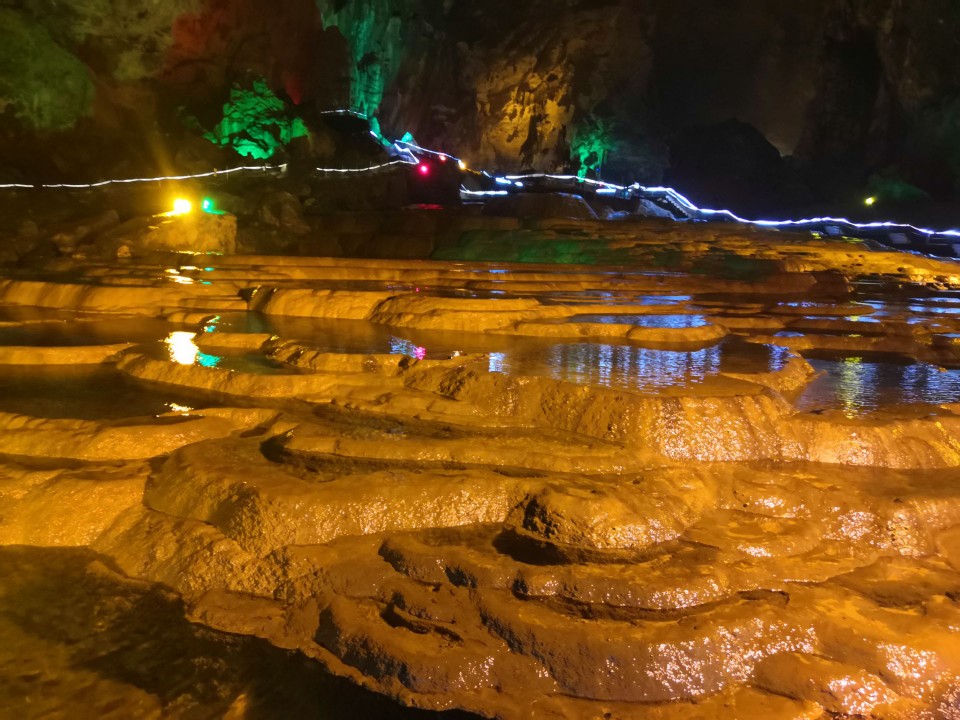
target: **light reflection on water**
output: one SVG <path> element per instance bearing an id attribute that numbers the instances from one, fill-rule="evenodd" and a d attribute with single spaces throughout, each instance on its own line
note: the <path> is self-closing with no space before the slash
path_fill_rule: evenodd
<path id="1" fill-rule="evenodd" d="M 747 343 L 733 338 L 707 348 L 690 351 L 673 351 L 640 347 L 625 341 L 601 342 L 567 342 L 550 339 L 461 332 L 422 331 L 391 329 L 360 321 L 300 320 L 285 318 L 258 322 L 250 331 L 275 333 L 283 337 L 296 338 L 322 351 L 335 353 L 400 354 L 419 359 L 447 358 L 456 353 L 487 354 L 489 371 L 524 376 L 541 376 L 564 381 L 629 389 L 658 389 L 701 382 L 707 377 L 722 372 L 746 373 L 763 372 L 780 369 L 791 356 L 788 349 Z M 697 316 L 671 316 L 664 322 L 696 322 Z M 232 326 L 232 319 L 226 316 L 227 327 Z"/>
<path id="2" fill-rule="evenodd" d="M 576 323 L 587 323 L 632 325 L 646 328 L 669 329 L 682 329 L 702 327 L 709 324 L 705 316 L 701 315 L 670 314 L 664 315 L 598 314 L 584 314 L 571 317 L 567 322 Z"/>
<path id="3" fill-rule="evenodd" d="M 545 305 L 558 304 L 570 305 L 587 304 L 599 304 L 598 300 L 614 309 L 620 307 L 672 305 L 681 306 L 693 300 L 693 296 L 687 295 L 643 295 L 639 296 L 628 293 L 615 293 L 608 291 L 581 291 L 576 293 L 564 292 L 542 293 L 537 292 L 534 296 Z"/>
<path id="4" fill-rule="evenodd" d="M 621 388 L 641 388 L 660 389 L 694 384 L 720 372 L 723 359 L 721 345 L 692 352 L 678 352 L 655 350 L 628 345 L 615 345 L 599 343 L 558 343 L 546 348 L 546 353 L 534 352 L 522 352 L 504 353 L 498 371 L 508 374 L 546 376 L 558 380 L 582 384 Z"/>
<path id="5" fill-rule="evenodd" d="M 214 355 L 201 351 L 196 342 L 198 333 L 179 331 L 173 331 L 162 342 L 162 352 L 158 352 L 155 345 L 143 348 L 148 355 L 171 361 L 178 364 L 190 366 L 195 365 L 210 368 L 256 374 L 281 374 L 296 373 L 297 371 L 274 361 L 259 352 L 225 350 L 223 355 Z"/>
<path id="6" fill-rule="evenodd" d="M 791 355 L 785 348 L 748 344 L 733 338 L 700 350 L 679 352 L 638 347 L 626 342 L 565 342 L 545 339 L 448 332 L 397 330 L 354 321 L 326 321 L 248 316 L 242 320 L 225 317 L 227 329 L 254 332 L 267 332 L 300 339 L 326 352 L 403 354 L 416 358 L 444 358 L 455 352 L 488 354 L 487 366 L 490 371 L 518 375 L 538 375 L 572 382 L 630 389 L 647 388 L 653 390 L 696 383 L 719 372 L 746 373 L 765 372 L 782 368 Z M 835 408 L 853 414 L 889 405 L 924 402 L 929 403 L 960 402 L 960 370 L 943 372 L 931 365 L 877 356 L 870 358 L 808 358 L 816 370 L 826 374 L 813 382 L 799 401 L 801 410 Z M 675 323 L 697 323 L 698 315 L 647 316 L 651 322 Z M 580 316 L 588 318 L 635 321 L 637 316 Z M 801 335 L 786 330 L 782 335 Z"/>
<path id="7" fill-rule="evenodd" d="M 174 331 L 169 334 L 164 341 L 171 361 L 183 365 L 199 365 L 212 368 L 219 366 L 223 358 L 203 353 L 197 345 L 195 341 L 197 333 L 182 331 Z"/>
<path id="8" fill-rule="evenodd" d="M 390 354 L 400 355 L 404 355 L 421 360 L 426 358 L 428 353 L 426 348 L 415 344 L 407 340 L 395 337 L 391 337 L 390 344 Z"/>
<path id="9" fill-rule="evenodd" d="M 889 357 L 880 358 L 872 357 L 818 358 L 809 356 L 808 362 L 823 375 L 812 382 L 798 401 L 798 409 L 805 411 L 828 409 L 838 409 L 851 416 L 884 408 L 918 403 L 933 404 L 960 402 L 960 370 L 945 370 L 930 364 Z"/>
<path id="10" fill-rule="evenodd" d="M 674 351 L 646 348 L 625 344 L 591 343 L 556 343 L 542 350 L 524 349 L 501 353 L 490 361 L 490 371 L 524 376 L 533 375 L 581 384 L 594 385 L 621 389 L 656 390 L 694 385 L 721 373 L 758 373 L 781 369 L 789 359 L 791 353 L 782 347 L 755 345 L 731 341 L 693 351 Z"/>

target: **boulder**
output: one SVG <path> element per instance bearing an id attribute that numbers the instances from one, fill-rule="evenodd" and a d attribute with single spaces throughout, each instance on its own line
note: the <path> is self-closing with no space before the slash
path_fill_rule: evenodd
<path id="1" fill-rule="evenodd" d="M 152 252 L 177 252 L 206 253 L 232 255 L 236 253 L 237 224 L 236 217 L 228 214 L 191 213 L 178 216 L 159 215 L 151 218 L 136 218 L 101 236 L 94 244 L 97 254 L 115 258 L 141 257 Z"/>
<path id="2" fill-rule="evenodd" d="M 120 221 L 118 214 L 115 210 L 109 210 L 100 214 L 75 221 L 63 223 L 44 228 L 44 235 L 56 246 L 60 253 L 68 255 L 75 251 L 79 245 L 101 233 L 119 225 Z"/>
<path id="3" fill-rule="evenodd" d="M 268 193 L 263 199 L 258 212 L 258 219 L 263 223 L 278 228 L 283 231 L 296 235 L 305 235 L 311 232 L 311 227 L 304 219 L 300 202 L 296 196 L 288 192 L 276 191 Z"/>

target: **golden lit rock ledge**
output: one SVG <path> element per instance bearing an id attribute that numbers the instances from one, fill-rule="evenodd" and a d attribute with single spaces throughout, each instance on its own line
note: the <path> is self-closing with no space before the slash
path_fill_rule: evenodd
<path id="1" fill-rule="evenodd" d="M 463 262 L 216 257 L 170 265 L 89 263 L 57 278 L 0 280 L 0 534 L 0 575 L 11 589 L 53 573 L 107 606 L 146 596 L 133 615 L 160 608 L 193 631 L 209 633 L 211 647 L 250 642 L 414 708 L 500 718 L 656 720 L 859 717 L 911 720 L 958 717 L 960 678 L 960 378 L 950 361 L 959 308 L 946 262 L 896 255 L 760 236 L 756 248 L 731 235 L 696 242 L 687 229 L 641 237 L 627 226 L 615 240 L 640 259 L 662 242 L 682 247 L 693 264 L 719 242 L 737 258 L 776 263 L 772 274 L 746 278 L 673 269 L 528 266 Z M 0 635 L 23 643 L 25 630 L 3 613 Z M 60 653 L 66 640 L 50 637 L 36 653 Z M 160 700 L 139 693 L 129 702 L 153 708 Z M 194 644 L 180 629 L 163 642 Z"/>

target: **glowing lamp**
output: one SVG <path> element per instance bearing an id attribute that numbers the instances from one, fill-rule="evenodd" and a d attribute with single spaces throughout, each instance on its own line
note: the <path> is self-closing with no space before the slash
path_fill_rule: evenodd
<path id="1" fill-rule="evenodd" d="M 441 163 L 445 163 L 447 160 L 447 156 L 442 154 L 438 156 L 439 160 Z"/>
<path id="2" fill-rule="evenodd" d="M 458 162 L 460 170 L 465 172 L 468 168 L 467 164 L 462 160 L 459 160 Z"/>
<path id="3" fill-rule="evenodd" d="M 425 177 L 430 174 L 430 166 L 425 163 L 421 163 L 418 167 L 418 171 L 420 175 Z"/>
<path id="4" fill-rule="evenodd" d="M 866 198 L 864 202 L 868 206 L 872 206 L 876 204 L 877 200 L 877 198 L 873 196 Z"/>
<path id="5" fill-rule="evenodd" d="M 174 201 L 173 208 L 171 215 L 182 215 L 189 214 L 193 209 L 193 204 L 190 200 L 183 198 L 179 198 Z"/>
<path id="6" fill-rule="evenodd" d="M 209 213 L 213 212 L 216 210 L 214 201 L 210 198 L 204 198 L 201 206 L 203 211 Z"/>

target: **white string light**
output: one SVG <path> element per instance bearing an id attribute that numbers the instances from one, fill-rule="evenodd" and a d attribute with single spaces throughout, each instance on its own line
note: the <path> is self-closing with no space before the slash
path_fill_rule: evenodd
<path id="1" fill-rule="evenodd" d="M 546 179 L 567 182 L 574 181 L 598 187 L 607 191 L 635 191 L 647 195 L 662 195 L 674 202 L 683 210 L 694 215 L 719 216 L 725 217 L 735 222 L 763 227 L 799 227 L 807 225 L 843 225 L 861 230 L 910 230 L 929 237 L 937 235 L 953 237 L 960 237 L 960 229 L 937 230 L 915 226 L 910 224 L 885 221 L 859 223 L 846 218 L 822 217 L 807 218 L 798 220 L 753 220 L 741 217 L 731 210 L 703 208 L 699 207 L 673 188 L 659 186 L 647 187 L 636 183 L 630 186 L 623 186 L 573 175 L 558 175 L 542 173 L 502 176 L 506 182 L 501 182 L 501 178 L 490 176 L 500 185 L 516 180 Z"/>
<path id="2" fill-rule="evenodd" d="M 494 176 L 484 170 L 480 173 L 499 184 L 524 188 L 523 181 L 542 179 L 583 184 L 598 188 L 599 194 L 614 194 L 621 192 L 637 193 L 643 196 L 663 196 L 691 216 L 722 217 L 740 223 L 763 227 L 778 228 L 833 224 L 863 230 L 905 230 L 928 236 L 960 237 L 960 229 L 938 230 L 901 223 L 886 221 L 859 223 L 846 218 L 819 217 L 796 220 L 753 220 L 741 217 L 729 209 L 700 208 L 673 188 L 658 186 L 643 186 L 637 183 L 627 186 L 571 175 L 536 173 L 521 175 Z M 240 172 L 286 172 L 286 164 L 277 166 L 245 166 L 196 174 L 145 178 L 117 179 L 85 184 L 28 184 L 16 183 L 0 184 L 0 189 L 92 189 L 117 184 L 124 184 L 192 180 L 228 175 Z M 420 163 L 415 152 L 456 162 L 462 170 L 466 168 L 465 161 L 450 154 L 422 147 L 412 142 L 398 140 L 391 145 L 402 157 L 397 160 L 361 168 L 315 168 L 318 173 L 343 175 L 366 173 L 397 165 L 411 165 Z M 461 186 L 460 190 L 463 195 L 474 197 L 508 195 L 507 190 L 473 191 Z M 319 115 L 347 115 L 369 121 L 368 115 L 347 109 L 322 110 Z"/>
<path id="3" fill-rule="evenodd" d="M 346 109 L 331 109 L 318 112 L 318 115 L 324 116 L 325 115 L 346 115 L 365 120 L 369 120 L 368 116 L 357 111 Z"/>
<path id="4" fill-rule="evenodd" d="M 413 150 L 419 152 L 450 160 L 457 163 L 463 162 L 458 158 L 450 154 L 425 148 L 419 146 L 414 143 L 407 142 L 402 140 L 398 140 L 393 144 L 399 146 L 404 146 Z"/>
<path id="5" fill-rule="evenodd" d="M 417 164 L 419 161 L 411 161 L 401 159 L 381 164 L 360 168 L 316 168 L 317 172 L 323 173 L 344 174 L 354 174 L 372 172 L 384 168 L 403 164 L 404 165 Z"/>
<path id="6" fill-rule="evenodd" d="M 460 190 L 461 194 L 464 195 L 480 197 L 485 196 L 504 196 L 509 195 L 509 192 L 505 190 L 478 191 L 470 190 L 461 185 Z"/>
<path id="7" fill-rule="evenodd" d="M 179 181 L 208 178 L 233 174 L 240 172 L 275 172 L 286 173 L 287 164 L 276 166 L 244 166 L 195 174 L 141 178 L 113 179 L 93 183 L 79 184 L 63 183 L 30 185 L 13 183 L 9 184 L 0 184 L 0 189 L 90 189 L 103 187 L 115 184 L 126 184 L 173 181 Z"/>

